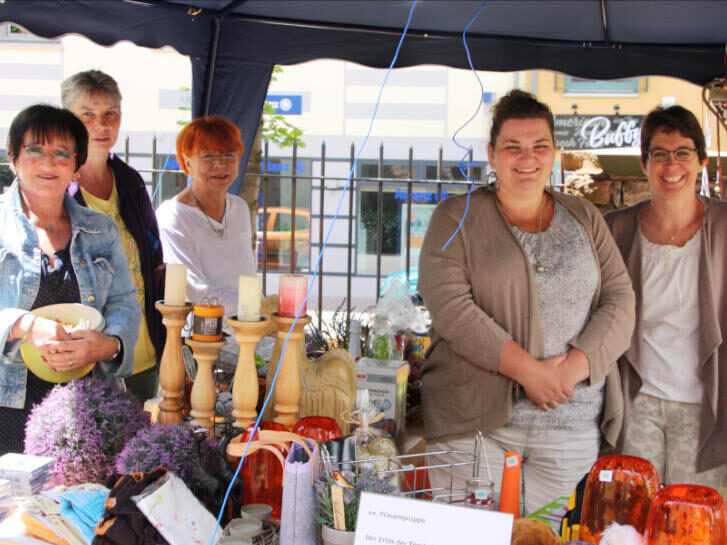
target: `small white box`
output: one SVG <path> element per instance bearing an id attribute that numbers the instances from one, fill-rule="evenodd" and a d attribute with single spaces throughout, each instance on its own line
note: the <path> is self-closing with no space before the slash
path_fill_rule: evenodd
<path id="1" fill-rule="evenodd" d="M 409 372 L 409 362 L 402 360 L 384 360 L 372 358 L 361 358 L 356 362 L 357 372 L 357 389 L 365 389 L 369 391 L 369 399 L 379 407 L 386 417 L 394 420 L 396 424 L 396 434 L 401 435 L 405 428 L 406 404 L 407 383 Z"/>

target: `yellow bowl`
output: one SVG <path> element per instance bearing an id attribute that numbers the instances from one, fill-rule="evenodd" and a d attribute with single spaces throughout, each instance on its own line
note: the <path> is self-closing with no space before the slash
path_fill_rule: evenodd
<path id="1" fill-rule="evenodd" d="M 39 307 L 30 312 L 40 317 L 57 320 L 67 323 L 76 324 L 84 320 L 89 320 L 89 329 L 102 330 L 104 326 L 104 317 L 99 311 L 92 307 L 76 303 L 63 303 Z M 95 364 L 94 363 L 67 371 L 56 371 L 46 363 L 42 361 L 40 352 L 31 344 L 23 343 L 20 348 L 23 359 L 30 371 L 43 380 L 56 383 L 63 383 L 83 376 L 89 373 Z"/>

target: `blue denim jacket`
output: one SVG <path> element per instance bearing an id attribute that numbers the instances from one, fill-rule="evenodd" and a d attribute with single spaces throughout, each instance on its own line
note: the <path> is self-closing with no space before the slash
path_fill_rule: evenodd
<path id="1" fill-rule="evenodd" d="M 123 342 L 123 358 L 121 364 L 108 361 L 98 362 L 93 371 L 95 375 L 108 378 L 129 376 L 133 368 L 134 349 L 137 339 L 141 316 L 134 285 L 130 275 L 118 228 L 109 217 L 78 205 L 70 195 L 65 194 L 64 205 L 69 215 L 72 228 L 70 250 L 71 260 L 77 279 L 82 303 L 94 307 L 103 314 L 105 321 L 104 334 L 118 336 Z M 23 212 L 17 179 L 0 199 L 0 405 L 15 408 L 23 408 L 25 399 L 27 368 L 20 357 L 18 340 L 6 342 L 16 320 L 31 307 L 37 295 L 40 283 L 41 253 L 35 229 Z"/>

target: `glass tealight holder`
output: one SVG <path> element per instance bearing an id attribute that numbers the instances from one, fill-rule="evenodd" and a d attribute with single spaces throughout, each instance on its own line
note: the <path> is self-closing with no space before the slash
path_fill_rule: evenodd
<path id="1" fill-rule="evenodd" d="M 473 478 L 466 481 L 466 489 L 465 506 L 478 509 L 487 510 L 495 510 L 494 491 L 494 485 L 493 481 L 482 479 Z"/>
<path id="2" fill-rule="evenodd" d="M 722 545 L 727 543 L 727 509 L 720 493 L 710 487 L 686 484 L 677 484 L 664 487 L 656 495 L 649 510 L 645 534 L 645 545 Z"/>
<path id="3" fill-rule="evenodd" d="M 590 543 L 600 543 L 601 533 L 613 522 L 630 525 L 643 534 L 651 502 L 659 488 L 660 483 L 657 472 L 651 463 L 643 458 L 621 455 L 610 455 L 599 458 L 590 469 L 586 484 L 581 519 L 580 540 Z"/>

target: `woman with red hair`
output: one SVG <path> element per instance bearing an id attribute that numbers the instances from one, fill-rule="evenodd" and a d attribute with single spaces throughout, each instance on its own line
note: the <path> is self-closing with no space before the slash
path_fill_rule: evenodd
<path id="1" fill-rule="evenodd" d="M 191 184 L 177 195 L 160 205 L 157 215 L 166 263 L 181 263 L 187 265 L 187 298 L 193 302 L 200 302 L 205 297 L 214 298 L 224 306 L 226 316 L 237 315 L 238 277 L 242 274 L 255 274 L 256 268 L 253 256 L 250 214 L 247 204 L 242 199 L 226 192 L 239 173 L 239 165 L 244 149 L 239 129 L 229 121 L 219 117 L 203 117 L 190 122 L 178 135 L 176 144 L 178 161 L 183 171 L 191 177 Z"/>

